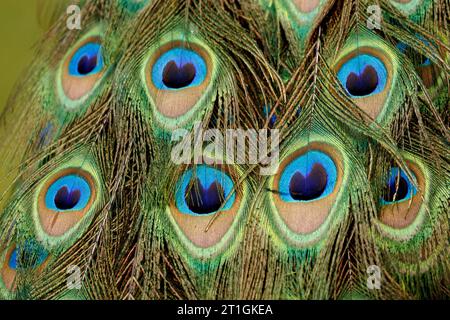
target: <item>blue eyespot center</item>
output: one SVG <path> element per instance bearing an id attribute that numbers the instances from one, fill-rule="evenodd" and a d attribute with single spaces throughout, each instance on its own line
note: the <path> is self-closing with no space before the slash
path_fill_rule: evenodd
<path id="1" fill-rule="evenodd" d="M 152 76 L 153 82 L 156 88 L 162 90 L 170 90 L 183 89 L 200 85 L 205 80 L 207 72 L 207 67 L 203 58 L 197 53 L 195 51 L 183 48 L 175 48 L 168 51 L 159 57 L 152 69 Z"/>
<path id="2" fill-rule="evenodd" d="M 103 59 L 101 53 L 101 45 L 97 43 L 87 43 L 76 51 L 71 60 L 69 64 L 69 74 L 72 76 L 78 76 L 80 77 L 98 73 L 103 69 Z"/>
<path id="3" fill-rule="evenodd" d="M 384 191 L 382 200 L 383 204 L 389 204 L 396 203 L 408 200 L 417 193 L 417 189 L 414 186 L 410 181 L 404 171 L 403 171 L 397 167 L 392 168 Z"/>
<path id="4" fill-rule="evenodd" d="M 195 215 L 208 215 L 213 214 L 220 210 L 224 211 L 228 210 L 232 207 L 235 200 L 235 193 L 231 194 L 234 184 L 230 177 L 225 173 L 217 169 L 203 165 L 199 165 L 196 169 L 187 171 L 180 179 L 177 185 L 176 200 L 176 205 L 179 211 L 186 214 Z"/>
<path id="5" fill-rule="evenodd" d="M 56 207 L 61 210 L 69 210 L 74 208 L 78 203 L 80 199 L 81 195 L 81 194 L 80 190 L 76 189 L 69 190 L 67 186 L 62 186 L 58 191 L 55 196 L 54 201 Z"/>
<path id="6" fill-rule="evenodd" d="M 300 171 L 296 171 L 292 177 L 289 184 L 289 192 L 291 197 L 295 200 L 302 201 L 306 201 L 315 199 L 320 197 L 324 193 L 327 183 L 328 177 L 325 169 L 320 163 L 316 163 L 308 174 L 305 177 Z"/>
<path id="7" fill-rule="evenodd" d="M 384 90 L 387 82 L 387 71 L 385 66 L 381 60 L 373 56 L 365 54 L 361 54 L 351 59 L 345 63 L 343 65 L 337 74 L 338 78 L 350 96 L 358 98 L 359 97 L 365 97 L 379 93 Z"/>
<path id="8" fill-rule="evenodd" d="M 329 195 L 334 189 L 337 177 L 337 171 L 336 166 L 331 158 L 321 151 L 309 151 L 297 158 L 287 165 L 281 175 L 279 182 L 279 193 L 282 200 L 288 202 L 307 202 L 321 199 Z"/>
<path id="9" fill-rule="evenodd" d="M 89 56 L 85 55 L 87 56 L 83 56 L 78 63 L 78 67 L 77 69 L 79 74 L 84 75 L 91 73 L 95 68 L 97 65 L 97 60 L 98 60 L 97 56 Z"/>
<path id="10" fill-rule="evenodd" d="M 216 180 L 208 187 L 204 187 L 199 179 L 195 179 L 194 183 L 189 190 L 186 190 L 185 195 L 186 204 L 191 211 L 197 214 L 209 214 L 218 211 L 224 202 L 225 198 L 225 194 L 223 189 L 221 185 Z"/>
<path id="11" fill-rule="evenodd" d="M 56 211 L 74 211 L 83 210 L 88 204 L 91 194 L 91 189 L 87 181 L 83 177 L 73 174 L 58 178 L 49 188 L 46 194 L 45 203 L 48 209 Z"/>
<path id="12" fill-rule="evenodd" d="M 8 263 L 9 268 L 15 270 L 22 269 L 33 269 L 39 266 L 45 261 L 48 256 L 48 252 L 35 241 L 26 241 L 23 246 L 17 246 L 13 251 L 10 256 Z"/>
<path id="13" fill-rule="evenodd" d="M 193 81 L 195 77 L 196 73 L 196 69 L 192 63 L 188 63 L 180 66 L 177 65 L 175 61 L 171 60 L 165 65 L 163 72 L 163 83 L 169 88 L 173 89 L 177 89 L 189 86 Z"/>
<path id="14" fill-rule="evenodd" d="M 366 66 L 362 72 L 358 74 L 351 72 L 347 78 L 346 87 L 349 93 L 354 96 L 365 96 L 370 94 L 375 91 L 378 84 L 378 76 L 376 70 L 371 66 Z"/>

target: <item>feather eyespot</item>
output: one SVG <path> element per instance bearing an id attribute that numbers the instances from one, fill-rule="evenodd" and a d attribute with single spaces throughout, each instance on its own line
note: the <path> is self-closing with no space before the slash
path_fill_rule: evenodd
<path id="1" fill-rule="evenodd" d="M 152 69 L 152 79 L 155 86 L 160 90 L 170 90 L 183 89 L 200 85 L 206 79 L 207 68 L 205 60 L 198 54 L 195 51 L 183 48 L 173 48 L 161 55 L 155 63 Z"/>
<path id="2" fill-rule="evenodd" d="M 292 0 L 293 3 L 299 11 L 305 13 L 309 13 L 316 9 L 320 4 L 320 0 Z"/>
<path id="3" fill-rule="evenodd" d="M 239 210 L 241 196 L 234 191 L 235 184 L 229 173 L 225 169 L 212 167 L 205 165 L 200 165 L 196 167 L 188 170 L 181 175 L 177 183 L 174 202 L 170 207 L 171 214 L 179 227 L 187 238 L 195 245 L 202 248 L 210 247 L 219 242 L 230 228 Z M 207 232 L 204 231 L 215 214 L 218 214 L 215 222 Z"/>
<path id="4" fill-rule="evenodd" d="M 369 46 L 358 46 L 358 44 L 351 44 L 357 48 L 351 46 L 345 50 L 335 67 L 336 74 L 339 81 L 347 95 L 364 111 L 374 120 L 382 121 L 387 113 L 391 114 L 395 112 L 395 105 L 391 109 L 386 105 L 390 102 L 391 92 L 397 78 L 397 70 L 390 55 L 390 50 L 385 43 L 379 42 L 380 48 L 376 49 L 369 41 L 371 38 L 365 40 Z M 377 44 L 378 39 L 373 37 L 374 44 Z"/>
<path id="5" fill-rule="evenodd" d="M 354 57 L 345 62 L 338 71 L 338 78 L 346 90 L 349 95 L 353 98 L 365 97 L 382 92 L 386 86 L 387 78 L 387 71 L 382 61 L 377 57 L 365 54 L 361 54 Z"/>
<path id="6" fill-rule="evenodd" d="M 176 196 L 176 206 L 183 214 L 198 215 L 210 215 L 216 213 L 221 207 L 223 211 L 229 210 L 233 205 L 236 196 L 231 193 L 234 186 L 232 179 L 226 173 L 214 168 L 203 165 L 196 168 L 196 170 L 190 170 L 183 174 L 178 184 Z M 232 196 L 226 201 L 225 201 L 230 194 Z"/>
<path id="7" fill-rule="evenodd" d="M 310 33 L 313 29 L 313 25 L 316 21 L 324 7 L 330 2 L 327 0 L 291 0 L 269 1 L 264 0 L 263 3 L 274 5 L 279 19 L 282 23 L 284 28 L 291 29 L 296 35 L 296 45 L 299 45 L 302 49 L 306 45 L 306 41 Z"/>
<path id="8" fill-rule="evenodd" d="M 425 12 L 429 9 L 430 5 L 433 1 L 428 1 L 406 0 L 390 0 L 391 4 L 402 13 L 406 16 L 410 17 L 411 20 L 415 22 L 419 22 L 418 19 L 419 19 L 417 13 L 418 11 Z"/>
<path id="9" fill-rule="evenodd" d="M 13 270 L 28 269 L 34 269 L 38 267 L 44 263 L 48 256 L 48 252 L 38 244 L 34 241 L 26 241 L 23 246 L 16 246 L 11 252 L 9 256 L 8 263 L 9 268 Z"/>
<path id="10" fill-rule="evenodd" d="M 388 179 L 384 194 L 382 200 L 382 204 L 389 204 L 396 203 L 408 200 L 417 193 L 417 189 L 415 187 L 411 182 L 403 170 L 402 170 L 397 167 L 393 167 L 395 168 L 391 168 L 390 175 Z"/>
<path id="11" fill-rule="evenodd" d="M 213 70 L 213 64 L 210 55 L 202 46 L 195 43 L 189 43 L 178 41 L 174 41 L 160 47 L 150 58 L 145 69 L 145 76 L 148 89 L 157 111 L 165 118 L 177 118 L 192 112 L 195 106 L 204 95 L 211 81 Z"/>
<path id="12" fill-rule="evenodd" d="M 1 273 L 1 276 L 3 283 L 7 290 L 14 290 L 16 285 L 15 278 L 18 271 L 26 272 L 30 272 L 33 270 L 39 270 L 43 268 L 49 256 L 49 254 L 39 243 L 34 240 L 26 240 L 23 244 L 13 245 L 8 249 L 5 256 Z"/>
<path id="13" fill-rule="evenodd" d="M 290 154 L 281 164 L 279 169 L 272 182 L 271 192 L 272 196 L 272 200 L 277 213 L 290 230 L 298 234 L 309 234 L 321 227 L 329 215 L 342 183 L 342 169 L 340 165 L 341 161 L 340 155 L 332 148 L 326 144 L 318 143 L 313 143 L 308 146 L 300 149 Z"/>
<path id="14" fill-rule="evenodd" d="M 333 191 L 336 182 L 337 172 L 336 166 L 331 158 L 322 152 L 313 150 L 301 155 L 286 166 L 281 175 L 278 188 L 281 199 L 287 202 L 306 201 L 315 201 L 325 197 Z"/>
<path id="15" fill-rule="evenodd" d="M 71 58 L 69 65 L 69 75 L 74 76 L 83 77 L 100 72 L 103 68 L 103 60 L 101 52 L 101 45 L 98 43 L 87 43 L 78 49 L 75 53 Z"/>
<path id="16" fill-rule="evenodd" d="M 61 212 L 62 211 L 74 211 L 83 210 L 87 205 L 91 196 L 91 189 L 88 182 L 81 176 L 72 174 L 71 175 L 67 175 L 60 178 L 50 185 L 45 197 L 45 204 L 47 209 Z"/>
<path id="17" fill-rule="evenodd" d="M 104 62 L 102 52 L 102 45 L 99 37 L 90 37 L 79 44 L 72 51 L 65 60 L 62 66 L 62 88 L 66 97 L 73 101 L 76 101 L 81 99 L 88 95 L 95 87 L 104 74 L 105 70 Z"/>
<path id="18" fill-rule="evenodd" d="M 405 228 L 413 223 L 419 213 L 423 201 L 422 198 L 422 190 L 425 190 L 425 181 L 424 176 L 420 168 L 412 163 L 408 163 L 408 167 L 412 176 L 417 182 L 417 188 L 403 170 L 397 167 L 391 168 L 380 202 L 382 206 L 380 216 L 380 221 L 389 226 L 398 229 Z"/>
<path id="19" fill-rule="evenodd" d="M 46 181 L 38 195 L 38 210 L 40 222 L 42 227 L 47 234 L 53 236 L 60 236 L 64 234 L 76 225 L 91 208 L 95 202 L 97 189 L 94 178 L 88 172 L 78 168 L 68 168 L 57 173 L 52 176 Z"/>

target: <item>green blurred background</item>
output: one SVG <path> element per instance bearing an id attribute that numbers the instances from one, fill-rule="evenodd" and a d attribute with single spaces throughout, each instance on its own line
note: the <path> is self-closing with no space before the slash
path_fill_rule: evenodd
<path id="1" fill-rule="evenodd" d="M 0 111 L 3 110 L 8 97 L 14 85 L 18 79 L 26 69 L 27 65 L 31 62 L 33 55 L 33 46 L 37 43 L 52 21 L 53 13 L 57 3 L 61 3 L 66 0 L 0 0 L 0 38 L 3 41 L 0 47 Z"/>

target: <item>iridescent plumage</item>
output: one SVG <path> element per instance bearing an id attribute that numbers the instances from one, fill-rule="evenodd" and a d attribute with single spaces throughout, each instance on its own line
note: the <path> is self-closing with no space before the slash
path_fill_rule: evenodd
<path id="1" fill-rule="evenodd" d="M 370 299 L 409 298 L 449 298 L 449 137 L 449 2 L 444 0 L 377 1 L 382 15 L 379 29 L 368 28 L 371 1 L 305 0 L 150 0 L 80 1 L 83 29 L 67 30 L 65 13 L 55 22 L 37 49 L 36 58 L 2 114 L 0 125 L 0 177 L 0 298 L 39 299 L 346 299 L 358 296 Z M 193 133 L 199 121 L 203 129 L 280 130 L 280 159 L 278 169 L 271 176 L 260 175 L 261 164 L 248 163 L 226 164 L 227 149 L 222 156 L 211 153 L 208 162 L 194 166 L 195 159 L 179 165 L 170 160 L 175 143 L 170 137 L 179 128 Z M 367 269 L 377 265 L 382 273 L 380 291 L 367 287 Z M 81 289 L 67 288 L 67 270 L 76 265 L 81 271 Z"/>

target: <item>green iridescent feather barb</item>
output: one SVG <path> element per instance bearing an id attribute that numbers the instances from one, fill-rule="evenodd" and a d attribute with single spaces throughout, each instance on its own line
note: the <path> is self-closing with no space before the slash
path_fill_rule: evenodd
<path id="1" fill-rule="evenodd" d="M 450 171 L 449 133 L 450 119 L 450 3 L 446 0 L 143 0 L 87 0 L 73 3 L 80 7 L 81 29 L 68 29 L 65 7 L 37 47 L 34 60 L 12 93 L 0 121 L 0 299 L 448 299 L 450 295 L 449 235 Z M 208 149 L 199 160 L 196 152 L 184 154 L 183 161 L 171 161 L 178 142 L 173 133 L 188 133 L 193 141 L 183 140 L 185 149 L 198 144 L 198 130 L 223 137 L 228 132 L 278 132 L 279 161 L 270 175 L 262 174 L 266 161 L 225 161 L 240 151 L 238 144 L 218 150 Z M 79 280 L 75 286 L 68 285 L 68 270 L 78 270 Z M 379 271 L 378 288 L 368 280 L 374 267 Z"/>

